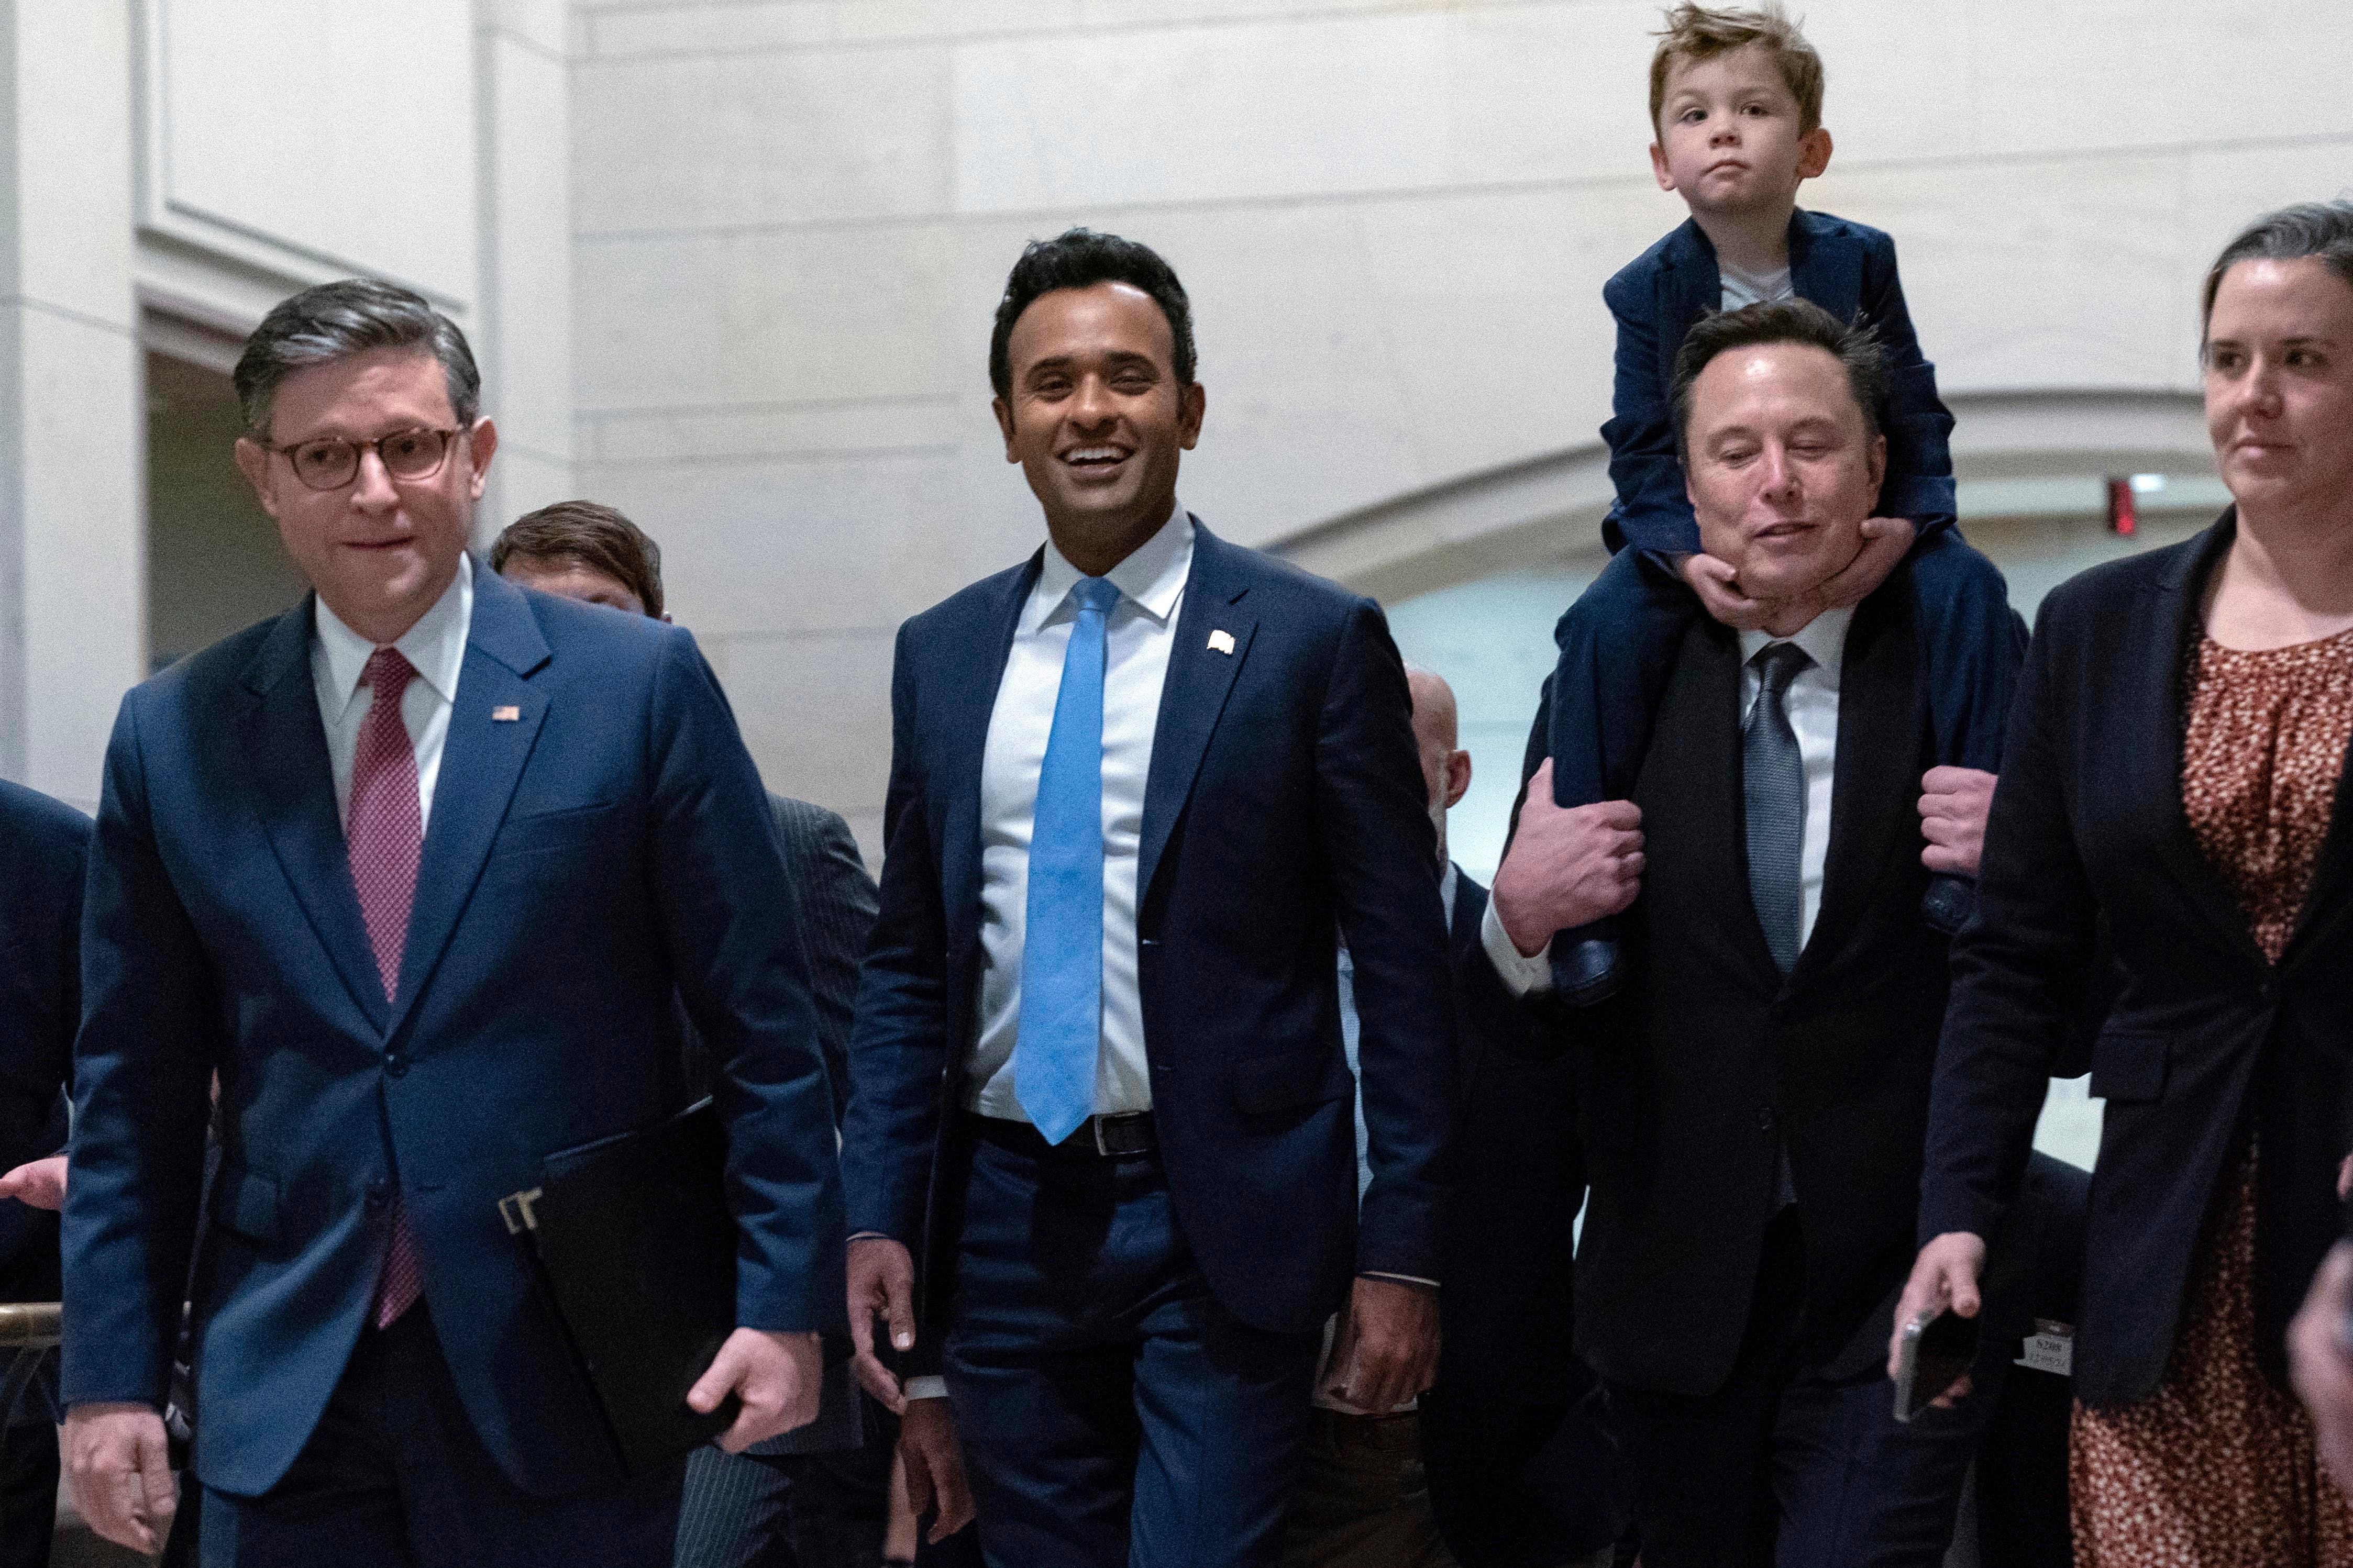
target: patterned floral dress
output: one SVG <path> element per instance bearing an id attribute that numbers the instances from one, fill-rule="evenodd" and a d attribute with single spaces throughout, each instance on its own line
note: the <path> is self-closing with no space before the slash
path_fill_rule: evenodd
<path id="1" fill-rule="evenodd" d="M 2291 1394 L 2270 1382 L 2258 1363 L 2255 1341 L 2255 1147 L 2222 1176 L 2196 1257 L 2165 1382 L 2150 1398 L 2107 1412 L 2075 1406 L 2072 1426 L 2071 1488 L 2077 1568 L 2353 1568 L 2353 1504 L 2318 1470 L 2311 1426 Z M 2260 949 L 2275 964 L 2294 931 L 2327 828 L 2353 722 L 2353 630 L 2330 638 L 2268 651 L 2233 650 L 2205 638 L 2192 655 L 2182 786 L 2188 821 L 2203 853 L 2233 892 Z"/>

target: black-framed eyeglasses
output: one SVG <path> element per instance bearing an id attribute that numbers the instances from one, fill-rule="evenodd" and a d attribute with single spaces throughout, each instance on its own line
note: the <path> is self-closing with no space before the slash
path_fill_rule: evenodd
<path id="1" fill-rule="evenodd" d="M 267 450 L 285 455 L 297 479 L 313 490 L 332 491 L 351 484 L 358 475 L 363 452 L 373 449 L 392 479 L 413 481 L 429 479 L 439 470 L 459 431 L 455 429 L 415 428 L 396 431 L 366 442 L 322 437 L 282 447 L 264 440 L 259 443 Z"/>

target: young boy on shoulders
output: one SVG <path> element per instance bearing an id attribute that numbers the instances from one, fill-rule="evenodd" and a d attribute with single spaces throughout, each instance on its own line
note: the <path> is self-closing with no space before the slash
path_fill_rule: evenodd
<path id="1" fill-rule="evenodd" d="M 1667 398 L 1676 356 L 1687 330 L 1705 313 L 1798 296 L 1876 329 L 1894 374 L 1882 420 L 1888 444 L 1887 472 L 1861 556 L 1820 591 L 1820 609 L 1859 603 L 1908 559 L 1917 597 L 1936 763 L 1995 772 L 2022 636 L 1999 571 L 1957 534 L 1947 412 L 1908 319 L 1891 237 L 1877 229 L 1797 206 L 1799 185 L 1826 170 L 1833 144 L 1820 120 L 1824 72 L 1819 55 L 1776 3 L 1753 10 L 1716 10 L 1684 3 L 1671 9 L 1651 67 L 1651 163 L 1660 187 L 1682 195 L 1692 216 L 1609 280 L 1603 294 L 1618 323 L 1612 418 L 1602 427 L 1617 495 L 1603 529 L 1613 560 L 1559 621 L 1549 737 L 1556 801 L 1570 807 L 1630 795 L 1665 675 L 1692 617 L 1703 610 L 1732 626 L 1762 626 L 1767 607 L 1743 595 L 1733 567 L 1701 552 Z M 1613 921 L 1563 931 L 1552 946 L 1557 988 L 1566 1000 L 1590 1004 L 1613 993 L 1620 978 Z M 1968 883 L 1940 876 L 1932 883 L 1925 911 L 1942 929 L 1957 930 L 1972 900 Z"/>

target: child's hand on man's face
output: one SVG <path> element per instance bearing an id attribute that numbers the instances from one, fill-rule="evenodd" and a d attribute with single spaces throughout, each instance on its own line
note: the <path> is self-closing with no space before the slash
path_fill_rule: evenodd
<path id="1" fill-rule="evenodd" d="M 1767 629 L 1770 624 L 1804 624 L 1828 610 L 1854 605 L 1880 587 L 1909 552 L 1917 530 L 1908 519 L 1873 517 L 1861 523 L 1862 546 L 1852 562 L 1804 595 L 1775 599 L 1750 598 L 1741 589 L 1736 566 L 1717 557 L 1699 552 L 1678 558 L 1678 572 L 1713 618 L 1737 630 Z"/>
<path id="2" fill-rule="evenodd" d="M 1737 630 L 1762 629 L 1779 606 L 1776 603 L 1749 598 L 1738 586 L 1736 567 L 1725 560 L 1702 552 L 1682 556 L 1678 562 L 1678 573 L 1699 598 L 1709 616 Z"/>

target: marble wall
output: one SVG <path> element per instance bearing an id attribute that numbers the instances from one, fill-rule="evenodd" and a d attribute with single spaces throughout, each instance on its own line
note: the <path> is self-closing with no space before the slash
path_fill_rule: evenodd
<path id="1" fill-rule="evenodd" d="M 1228 536 L 1270 545 L 1399 496 L 1585 446 L 1607 413 L 1610 325 L 1598 296 L 1604 279 L 1684 216 L 1648 175 L 1644 74 L 1658 8 L 1643 0 L 575 0 L 571 26 L 576 459 L 581 488 L 627 509 L 663 541 L 679 615 L 711 649 L 771 783 L 849 813 L 872 853 L 885 770 L 890 638 L 901 618 L 1033 548 L 1041 528 L 986 411 L 985 339 L 1002 278 L 1024 241 L 1082 222 L 1147 240 L 1171 258 L 1194 296 L 1209 418 L 1182 481 L 1187 503 Z M 2273 0 L 2241 5 L 1815 0 L 1807 25 L 1828 61 L 1835 163 L 1806 201 L 1894 231 L 1923 340 L 1956 394 L 2190 390 L 2199 273 L 2236 224 L 2267 205 L 2353 188 L 2353 9 Z"/>

